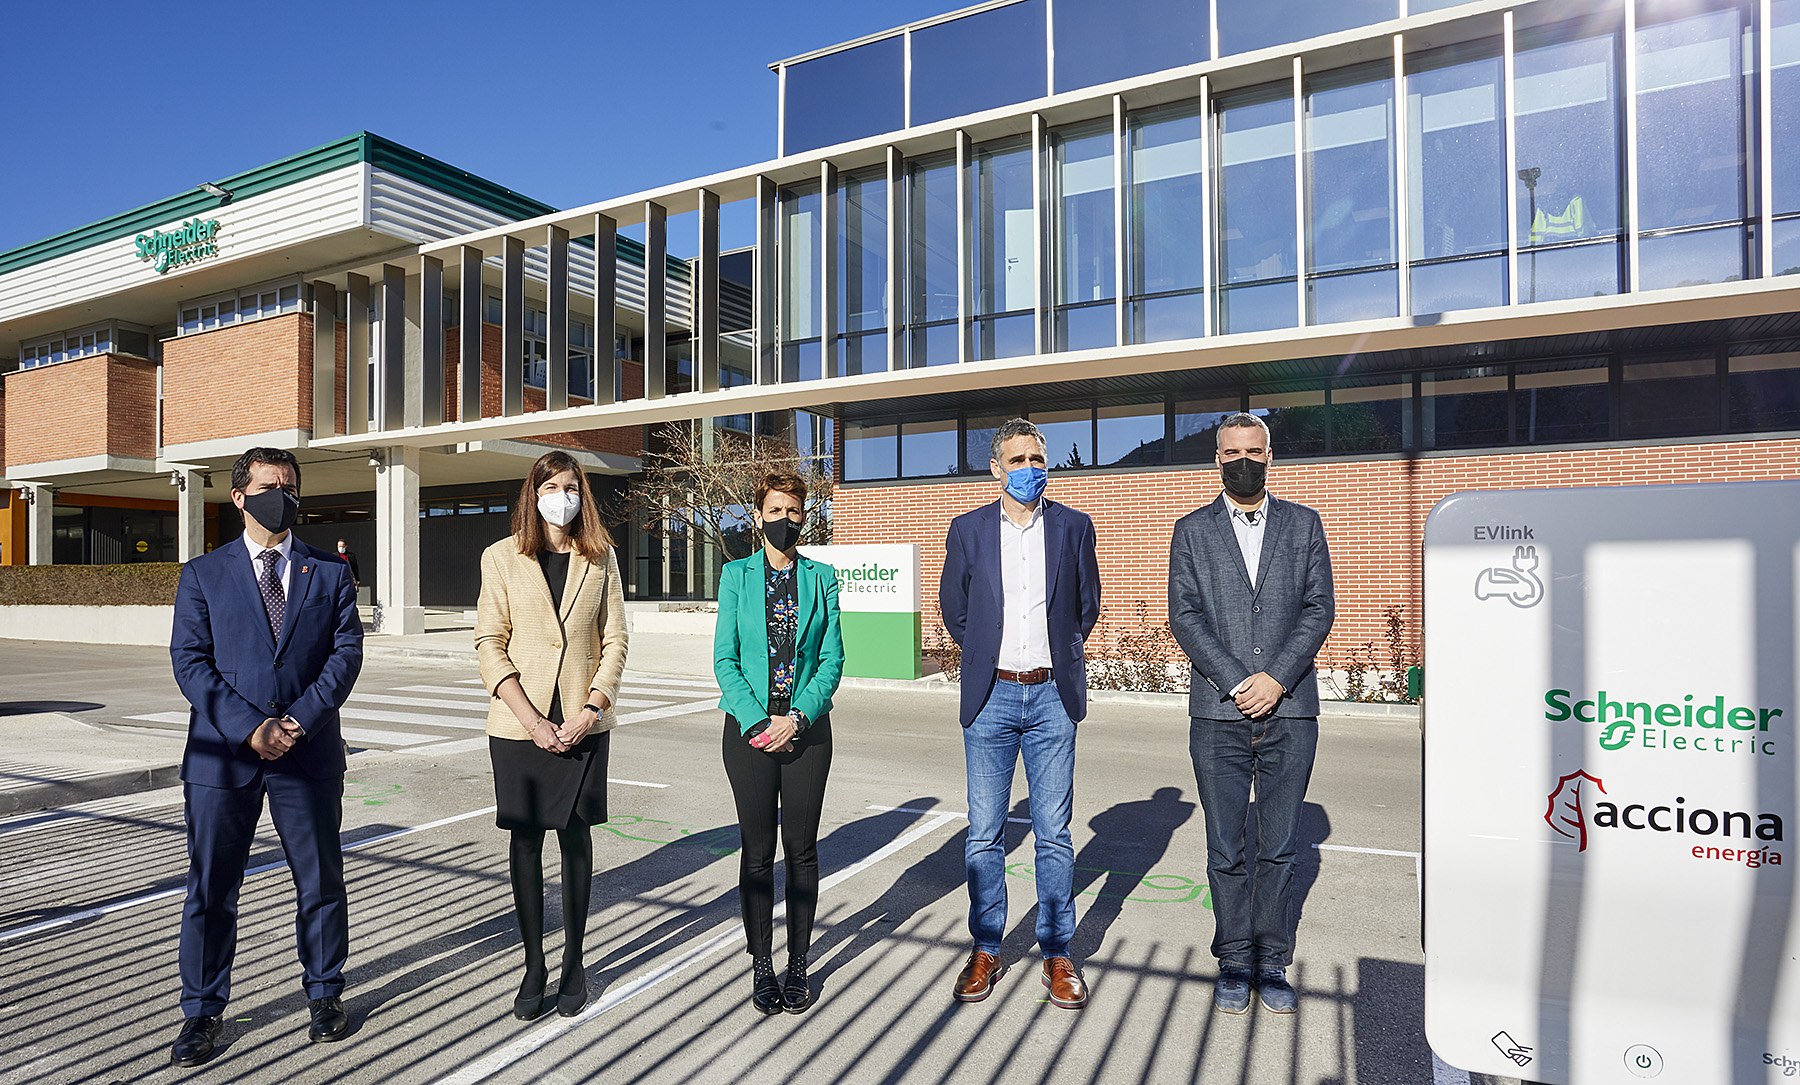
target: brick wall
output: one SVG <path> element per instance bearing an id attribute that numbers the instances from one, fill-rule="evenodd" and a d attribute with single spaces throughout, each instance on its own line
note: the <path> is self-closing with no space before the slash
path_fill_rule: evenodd
<path id="1" fill-rule="evenodd" d="M 5 377 L 6 394 L 0 408 L 7 415 L 3 433 L 6 464 L 20 465 L 102 454 L 147 458 L 156 455 L 155 436 L 156 404 L 156 366 L 148 360 L 111 354 L 103 354 L 16 372 Z"/>
<path id="2" fill-rule="evenodd" d="M 1789 479 L 1800 478 L 1800 439 L 1652 447 L 1533 452 L 1421 459 L 1275 464 L 1270 475 L 1271 492 L 1319 510 L 1332 550 L 1339 615 L 1322 664 L 1342 665 L 1348 651 L 1373 640 L 1382 659 L 1386 606 L 1400 606 L 1410 640 L 1416 642 L 1420 618 L 1420 548 L 1425 517 L 1439 499 L 1461 490 Z M 1052 477 L 1047 495 L 1090 514 L 1095 519 L 1104 603 L 1110 615 L 1122 615 L 1142 599 L 1152 621 L 1166 621 L 1167 553 L 1174 520 L 1217 496 L 1218 476 L 1208 469 Z M 833 501 L 835 543 L 920 543 L 922 594 L 927 628 L 932 626 L 947 527 L 954 515 L 997 498 L 997 484 L 987 479 L 943 484 L 838 488 Z"/>
<path id="3" fill-rule="evenodd" d="M 175 445 L 289 429 L 310 430 L 312 423 L 312 323 L 310 315 L 294 313 L 169 339 L 164 342 L 164 444 Z"/>

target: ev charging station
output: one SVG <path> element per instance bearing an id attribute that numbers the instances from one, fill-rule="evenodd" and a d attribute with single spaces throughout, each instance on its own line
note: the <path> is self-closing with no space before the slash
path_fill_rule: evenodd
<path id="1" fill-rule="evenodd" d="M 1800 629 L 1800 481 L 1457 493 L 1431 512 L 1425 528 L 1425 1020 L 1428 1042 L 1445 1062 L 1465 1070 L 1555 1085 L 1645 1081 L 1731 1085 L 1800 1080 L 1800 895 L 1796 894 Z"/>

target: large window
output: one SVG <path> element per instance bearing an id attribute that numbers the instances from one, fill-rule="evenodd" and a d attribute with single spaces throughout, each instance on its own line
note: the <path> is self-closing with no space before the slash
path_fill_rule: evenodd
<path id="1" fill-rule="evenodd" d="M 1210 4 L 1191 0 L 1054 0 L 1054 80 L 1057 93 L 1182 66 L 1210 59 Z"/>
<path id="2" fill-rule="evenodd" d="M 1308 81 L 1306 97 L 1308 264 L 1308 322 L 1318 324 L 1396 316 L 1398 312 L 1398 276 L 1394 235 L 1396 220 L 1395 204 L 1393 80 L 1390 73 L 1372 68 Z"/>
<path id="3" fill-rule="evenodd" d="M 1727 396 L 1729 429 L 1733 432 L 1760 432 L 1800 429 L 1800 352 L 1735 355 L 1729 359 Z"/>
<path id="4" fill-rule="evenodd" d="M 1220 55 L 1245 52 L 1297 41 L 1399 17 L 1399 0 L 1217 0 L 1216 7 Z"/>
<path id="5" fill-rule="evenodd" d="M 838 235 L 833 242 L 836 247 L 837 307 L 835 322 L 838 339 L 838 373 L 852 375 L 884 371 L 888 366 L 886 339 L 888 267 L 887 179 L 884 172 L 848 175 L 841 178 L 834 194 L 837 211 Z"/>
<path id="6" fill-rule="evenodd" d="M 1771 120 L 1773 133 L 1774 193 L 1771 207 L 1776 219 L 1773 230 L 1774 258 L 1770 270 L 1775 274 L 1800 274 L 1800 169 L 1793 168 L 1791 163 L 1800 162 L 1800 0 L 1773 0 L 1771 7 L 1770 45 L 1772 66 L 1769 75 L 1772 100 Z"/>
<path id="7" fill-rule="evenodd" d="M 111 353 L 147 358 L 152 356 L 151 336 L 148 327 L 116 321 L 102 323 L 24 342 L 20 347 L 19 369 L 26 369 L 78 358 Z"/>
<path id="8" fill-rule="evenodd" d="M 301 311 L 302 294 L 299 281 L 252 286 L 233 293 L 184 303 L 179 311 L 179 334 L 189 334 L 266 317 Z"/>
<path id="9" fill-rule="evenodd" d="M 898 472 L 898 425 L 893 423 L 875 424 L 851 421 L 844 424 L 844 456 L 843 477 L 848 481 L 895 478 Z"/>
<path id="10" fill-rule="evenodd" d="M 1323 455 L 1327 450 L 1329 408 L 1324 387 L 1312 386 L 1300 388 L 1254 392 L 1249 396 L 1248 411 L 1261 417 L 1269 428 L 1272 448 L 1277 455 L 1286 457 Z"/>
<path id="11" fill-rule="evenodd" d="M 785 381 L 818 379 L 822 374 L 820 336 L 821 294 L 821 198 L 817 186 L 786 189 L 780 193 L 781 301 L 781 378 Z"/>
<path id="12" fill-rule="evenodd" d="M 1128 400 L 1101 403 L 1096 409 L 1096 465 L 1101 466 L 1148 466 L 1169 462 L 1169 445 L 1166 432 L 1166 403 L 1162 397 L 1151 400 Z"/>
<path id="13" fill-rule="evenodd" d="M 1053 137 L 1055 163 L 1056 317 L 1056 349 L 1077 350 L 1116 344 L 1116 269 L 1115 265 L 1113 128 L 1106 121 L 1059 130 Z"/>
<path id="14" fill-rule="evenodd" d="M 1701 356 L 1628 362 L 1623 365 L 1620 406 L 1622 438 L 1672 437 L 1717 432 L 1720 422 L 1717 361 L 1710 353 Z"/>
<path id="15" fill-rule="evenodd" d="M 904 38 L 898 35 L 786 66 L 783 108 L 783 152 L 790 155 L 903 128 L 905 123 Z"/>
<path id="16" fill-rule="evenodd" d="M 1621 289 L 1620 196 L 1621 161 L 1616 32 L 1573 36 L 1569 27 L 1555 27 L 1520 38 L 1516 56 L 1515 113 L 1517 175 L 1513 181 L 1521 252 L 1519 270 L 1520 300 L 1528 302 L 1617 294 Z"/>
<path id="17" fill-rule="evenodd" d="M 1015 138 L 977 147 L 972 165 L 975 214 L 971 259 L 974 272 L 974 357 L 980 360 L 1034 355 L 1037 349 L 1034 327 L 1035 288 L 1034 221 L 1031 153 L 1029 139 Z"/>
<path id="18" fill-rule="evenodd" d="M 957 173 L 954 158 L 942 157 L 918 161 L 908 168 L 908 249 L 907 264 L 910 365 L 916 367 L 959 362 L 957 323 L 959 312 L 957 261 Z"/>
<path id="19" fill-rule="evenodd" d="M 1221 100 L 1217 111 L 1219 236 L 1219 328 L 1226 333 L 1293 327 L 1299 319 L 1295 282 L 1299 267 L 1296 235 L 1294 109 L 1290 87 L 1282 84 L 1261 92 Z"/>
<path id="20" fill-rule="evenodd" d="M 1738 9 L 1731 7 L 1639 27 L 1636 35 L 1639 214 L 1639 287 L 1649 289 L 1738 280 L 1744 276 L 1745 153 L 1743 56 L 1748 47 L 1748 30 Z"/>
<path id="21" fill-rule="evenodd" d="M 1206 220 L 1203 193 L 1203 121 L 1197 104 L 1176 106 L 1132 116 L 1130 125 L 1129 202 L 1129 284 L 1133 341 L 1142 343 L 1194 338 L 1204 335 L 1204 235 Z"/>
<path id="22" fill-rule="evenodd" d="M 1413 446 L 1412 380 L 1410 375 L 1381 374 L 1362 377 L 1338 378 L 1330 388 L 1330 449 L 1335 455 L 1394 451 Z"/>
<path id="23" fill-rule="evenodd" d="M 909 416 L 901 421 L 900 472 L 905 477 L 955 476 L 959 469 L 958 438 L 958 419 L 954 413 L 934 415 Z"/>
<path id="24" fill-rule="evenodd" d="M 911 32 L 911 122 L 914 126 L 1041 97 L 1047 92 L 1045 0 L 1024 0 L 1018 3 L 968 15 Z"/>
<path id="25" fill-rule="evenodd" d="M 1410 312 L 1422 315 L 1506 304 L 1506 214 L 1503 71 L 1495 46 L 1482 45 L 1439 53 L 1419 60 L 1407 76 Z"/>
<path id="26" fill-rule="evenodd" d="M 1515 442 L 1529 444 L 1605 440 L 1610 436 L 1609 370 L 1605 359 L 1580 359 L 1528 364 L 1515 367 L 1513 405 Z"/>
<path id="27" fill-rule="evenodd" d="M 1441 371 L 1424 374 L 1421 379 L 1421 410 L 1420 425 L 1423 448 L 1452 449 L 1503 445 L 1511 440 L 1508 409 L 1509 379 L 1504 366 Z"/>

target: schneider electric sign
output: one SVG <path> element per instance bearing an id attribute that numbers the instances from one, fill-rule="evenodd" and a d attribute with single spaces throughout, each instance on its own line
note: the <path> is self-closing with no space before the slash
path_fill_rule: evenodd
<path id="1" fill-rule="evenodd" d="M 135 244 L 139 259 L 148 260 L 159 274 L 165 274 L 174 267 L 219 254 L 217 239 L 221 222 L 196 217 L 171 228 L 168 232 L 156 230 L 148 234 L 136 235 Z"/>
<path id="2" fill-rule="evenodd" d="M 920 675 L 921 641 L 918 546 L 914 544 L 854 544 L 802 547 L 802 554 L 835 567 L 838 584 L 842 631 L 846 650 L 845 672 L 846 676 L 916 679 Z"/>
<path id="3" fill-rule="evenodd" d="M 1800 667 L 1800 482 L 1458 493 L 1434 508 L 1425 531 L 1425 934 L 1427 1038 L 1445 1062 L 1471 1071 L 1547 1083 L 1784 1081 L 1800 1076 L 1800 897 L 1796 897 L 1796 672 Z"/>

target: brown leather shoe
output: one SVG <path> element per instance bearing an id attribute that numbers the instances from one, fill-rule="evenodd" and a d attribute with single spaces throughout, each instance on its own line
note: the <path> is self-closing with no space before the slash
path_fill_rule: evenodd
<path id="1" fill-rule="evenodd" d="M 977 950 L 972 952 L 955 985 L 954 994 L 955 999 L 962 1002 L 978 1002 L 986 999 L 991 992 L 993 983 L 1005 974 L 1006 968 L 993 953 Z"/>
<path id="2" fill-rule="evenodd" d="M 1070 959 L 1066 957 L 1056 957 L 1045 960 L 1041 974 L 1043 985 L 1048 989 L 1051 1001 L 1060 1008 L 1079 1009 L 1086 1005 L 1088 998 L 1087 985 L 1075 969 Z"/>

